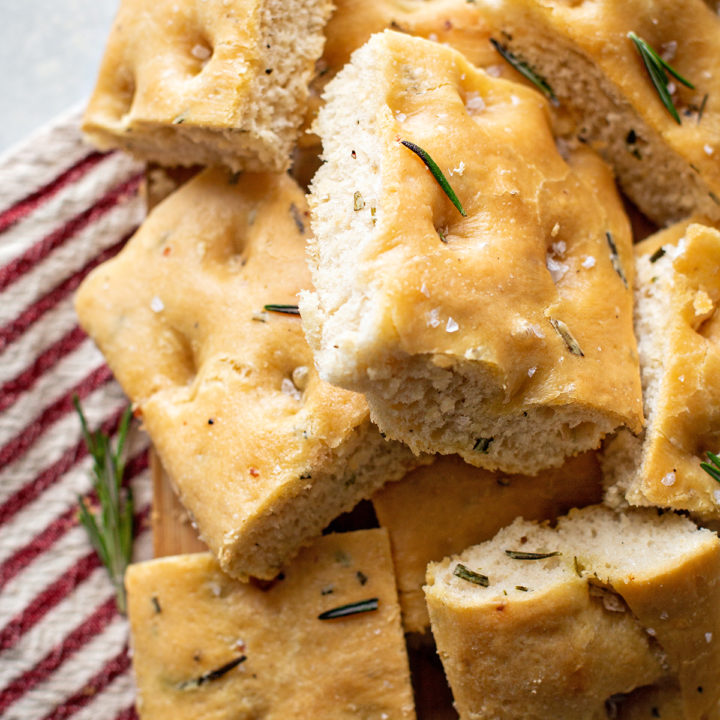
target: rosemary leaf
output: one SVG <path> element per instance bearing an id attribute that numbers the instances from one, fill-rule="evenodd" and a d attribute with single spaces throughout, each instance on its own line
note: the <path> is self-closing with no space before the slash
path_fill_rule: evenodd
<path id="1" fill-rule="evenodd" d="M 489 578 L 485 575 L 476 572 L 467 568 L 464 564 L 458 563 L 453 571 L 453 575 L 467 581 L 480 586 L 485 587 L 489 587 Z"/>
<path id="2" fill-rule="evenodd" d="M 559 102 L 548 82 L 528 65 L 494 38 L 490 38 L 490 41 L 499 54 L 518 72 L 532 83 L 555 105 L 559 105 Z"/>
<path id="3" fill-rule="evenodd" d="M 267 304 L 263 306 L 263 310 L 270 312 L 299 316 L 300 314 L 299 309 L 297 305 L 281 304 Z"/>
<path id="4" fill-rule="evenodd" d="M 698 125 L 702 119 L 706 106 L 708 99 L 708 94 L 706 93 L 703 97 L 700 106 L 698 110 L 697 121 Z"/>
<path id="5" fill-rule="evenodd" d="M 665 248 L 661 246 L 651 255 L 649 259 L 650 263 L 655 263 L 666 254 Z"/>
<path id="6" fill-rule="evenodd" d="M 622 266 L 617 248 L 612 235 L 609 231 L 606 231 L 606 237 L 610 250 L 610 256 L 613 267 L 618 275 L 621 279 L 626 288 L 628 288 L 627 280 L 624 272 Z"/>
<path id="7" fill-rule="evenodd" d="M 123 452 L 131 420 L 131 407 L 127 408 L 123 414 L 118 429 L 116 446 L 114 452 L 108 436 L 100 430 L 93 433 L 89 429 L 78 398 L 74 395 L 73 403 L 79 417 L 84 441 L 93 462 L 92 472 L 94 479 L 93 488 L 98 497 L 99 511 L 92 513 L 82 496 L 78 498 L 80 523 L 85 529 L 96 553 L 107 570 L 116 593 L 116 604 L 121 613 L 126 613 L 126 599 L 124 585 L 124 573 L 132 558 L 133 524 L 133 498 L 130 489 L 121 487 L 125 464 Z"/>
<path id="8" fill-rule="evenodd" d="M 549 316 L 549 321 L 555 330 L 563 340 L 571 353 L 584 358 L 584 353 L 579 345 L 577 341 L 571 333 L 567 325 L 562 321 Z"/>
<path id="9" fill-rule="evenodd" d="M 705 462 L 701 463 L 701 468 L 707 472 L 713 479 L 720 483 L 720 458 L 715 454 L 708 451 L 706 454 L 710 462 Z"/>
<path id="10" fill-rule="evenodd" d="M 653 85 L 663 104 L 678 125 L 682 123 L 680 116 L 675 106 L 669 91 L 669 79 L 668 74 L 690 89 L 695 89 L 694 85 L 681 75 L 658 54 L 648 43 L 633 32 L 629 32 L 627 36 L 634 44 L 641 58 Z"/>
<path id="11" fill-rule="evenodd" d="M 467 216 L 457 196 L 439 167 L 426 151 L 417 145 L 407 140 L 400 140 L 401 144 L 416 154 L 424 163 L 444 192 L 463 217 Z"/>
<path id="12" fill-rule="evenodd" d="M 334 608 L 319 614 L 317 617 L 321 620 L 327 620 L 345 617 L 362 613 L 374 611 L 378 609 L 378 598 L 370 598 L 370 599 L 348 604 Z"/>
<path id="13" fill-rule="evenodd" d="M 511 550 L 505 550 L 505 554 L 509 557 L 518 560 L 539 560 L 561 555 L 559 551 L 544 553 L 527 552 Z"/>
<path id="14" fill-rule="evenodd" d="M 245 655 L 241 655 L 222 666 L 206 673 L 196 678 L 182 682 L 177 685 L 177 689 L 182 690 L 190 690 L 198 688 L 207 683 L 220 678 L 239 665 L 247 659 Z"/>
<path id="15" fill-rule="evenodd" d="M 494 437 L 485 438 L 483 437 L 478 437 L 473 446 L 473 451 L 479 452 L 483 454 L 488 454 L 490 445 L 494 441 Z"/>

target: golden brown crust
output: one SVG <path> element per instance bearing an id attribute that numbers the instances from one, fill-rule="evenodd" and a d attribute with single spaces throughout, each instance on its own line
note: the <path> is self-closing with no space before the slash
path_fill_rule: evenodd
<path id="1" fill-rule="evenodd" d="M 660 224 L 677 221 L 693 213 L 701 212 L 716 220 L 720 219 L 720 171 L 717 160 L 720 147 L 720 60 L 716 49 L 720 40 L 720 18 L 701 0 L 599 0 L 595 2 L 566 2 L 559 0 L 505 0 L 485 3 L 507 45 L 547 79 L 562 103 L 579 116 L 577 131 L 584 140 L 593 143 L 614 166 L 625 191 L 648 216 Z M 682 123 L 678 124 L 661 100 L 629 35 L 632 31 L 665 58 L 678 73 L 694 85 L 694 90 L 669 76 L 672 99 Z"/>
<path id="2" fill-rule="evenodd" d="M 369 422 L 367 406 L 361 395 L 334 388 L 319 380 L 297 316 L 262 311 L 265 304 L 295 304 L 297 292 L 310 283 L 303 256 L 308 225 L 303 193 L 287 175 L 244 175 L 238 178 L 219 170 L 207 170 L 159 205 L 119 256 L 94 271 L 78 292 L 77 309 L 81 322 L 101 348 L 121 384 L 132 399 L 184 503 L 194 517 L 201 534 L 228 573 L 273 577 L 287 559 L 338 515 L 390 479 L 401 477 L 415 462 L 408 450 L 383 440 Z"/>
<path id="3" fill-rule="evenodd" d="M 130 566 L 127 581 L 134 670 L 139 692 L 138 710 L 142 720 L 232 720 L 261 717 L 270 720 L 394 718 L 412 720 L 415 716 L 387 537 L 381 529 L 325 536 L 303 551 L 286 570 L 284 577 L 268 587 L 238 583 L 223 574 L 211 554 L 177 556 Z M 333 620 L 321 621 L 317 616 L 328 609 L 377 597 L 378 610 Z M 197 684 L 197 679 L 244 656 L 245 660 L 217 678 Z"/>
<path id="4" fill-rule="evenodd" d="M 324 41 L 322 30 L 332 5 L 324 0 L 158 0 L 149 4 L 141 0 L 123 0 L 111 31 L 96 86 L 84 118 L 83 130 L 100 148 L 121 147 L 142 158 L 168 165 L 226 165 L 235 170 L 283 170 L 290 163 L 290 155 L 307 102 L 309 81 Z"/>
<path id="5" fill-rule="evenodd" d="M 601 494 L 599 465 L 593 453 L 587 453 L 567 461 L 561 468 L 545 471 L 534 477 L 493 473 L 467 464 L 456 456 L 440 457 L 432 465 L 416 469 L 400 482 L 389 484 L 373 496 L 372 500 L 380 525 L 389 531 L 405 632 L 423 632 L 430 624 L 422 588 L 428 563 L 459 552 L 468 547 L 490 539 L 502 528 L 519 516 L 529 520 L 553 519 L 573 508 L 599 502 Z"/>
<path id="6" fill-rule="evenodd" d="M 705 452 L 719 452 L 720 415 L 717 410 L 720 400 L 720 330 L 716 310 L 720 297 L 720 283 L 714 271 L 720 261 L 720 231 L 688 221 L 671 227 L 636 246 L 638 277 L 636 322 L 641 355 L 648 426 L 641 439 L 622 438 L 609 444 L 605 454 L 604 467 L 612 496 L 620 489 L 631 504 L 657 506 L 690 511 L 706 519 L 720 517 L 720 486 L 699 464 L 707 460 Z"/>
<path id="7" fill-rule="evenodd" d="M 310 244 L 316 294 L 303 301 L 303 314 L 321 374 L 331 382 L 367 393 L 375 421 L 391 437 L 401 439 L 417 451 L 457 452 L 473 464 L 527 473 L 561 463 L 564 456 L 597 446 L 602 433 L 625 423 L 638 432 L 642 423 L 639 374 L 632 325 L 632 271 L 630 230 L 608 169 L 589 151 L 579 151 L 566 162 L 558 152 L 550 128 L 547 103 L 538 93 L 479 72 L 451 49 L 388 31 L 373 38 L 329 87 L 329 102 L 321 112 L 319 125 L 327 161 L 315 177 L 311 198 L 316 238 Z M 547 445 L 531 456 L 502 446 L 512 430 L 492 431 L 492 422 L 535 433 L 542 421 L 524 413 L 565 412 L 570 416 L 540 440 Z M 410 140 L 426 150 L 444 172 L 468 215 L 462 218 L 420 159 L 397 140 Z M 347 98 L 352 94 L 366 96 L 365 109 L 347 109 Z M 493 437 L 494 442 L 482 454 L 473 450 L 479 437 Z M 557 328 L 565 327 L 580 346 L 574 350 Z M 364 200 L 361 208 L 352 204 L 356 192 Z M 356 132 L 352 138 L 340 130 L 350 125 Z M 618 253 L 614 263 L 608 232 Z M 437 390 L 445 394 L 440 410 Z"/>

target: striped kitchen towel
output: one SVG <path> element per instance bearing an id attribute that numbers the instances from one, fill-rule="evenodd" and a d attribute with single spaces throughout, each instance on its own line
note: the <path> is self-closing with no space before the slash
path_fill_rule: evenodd
<path id="1" fill-rule="evenodd" d="M 73 292 L 92 268 L 117 253 L 145 215 L 140 189 L 144 168 L 121 153 L 99 153 L 84 143 L 79 131 L 79 111 L 73 111 L 0 159 L 0 717 L 9 720 L 116 720 L 135 718 L 133 684 L 130 671 L 127 621 L 116 612 L 113 589 L 77 520 L 77 495 L 91 491 L 90 464 L 71 402 L 74 393 L 80 397 L 91 426 L 113 431 L 127 402 L 97 349 L 78 326 L 73 308 Z M 136 429 L 130 437 L 127 474 L 135 492 L 137 519 L 136 554 L 149 558 L 148 516 L 151 491 L 147 457 L 147 441 Z"/>

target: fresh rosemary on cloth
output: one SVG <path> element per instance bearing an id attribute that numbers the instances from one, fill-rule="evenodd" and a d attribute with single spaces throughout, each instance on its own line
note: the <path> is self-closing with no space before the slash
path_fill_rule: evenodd
<path id="1" fill-rule="evenodd" d="M 462 216 L 466 217 L 467 215 L 456 194 L 443 173 L 437 164 L 427 152 L 416 144 L 406 140 L 401 140 L 400 143 L 420 157 L 441 188 Z"/>
<path id="2" fill-rule="evenodd" d="M 93 461 L 92 474 L 94 479 L 93 488 L 98 496 L 99 510 L 92 513 L 82 496 L 78 497 L 80 522 L 85 527 L 92 545 L 106 568 L 115 589 L 118 611 L 126 614 L 126 598 L 124 584 L 125 569 L 131 563 L 133 540 L 133 498 L 130 488 L 122 488 L 122 481 L 125 465 L 123 451 L 132 415 L 130 406 L 123 413 L 118 429 L 116 446 L 114 451 L 109 436 L 100 430 L 90 432 L 78 398 L 74 396 L 73 403 L 79 417 L 86 447 Z"/>
<path id="3" fill-rule="evenodd" d="M 680 74 L 669 64 L 644 40 L 631 31 L 627 36 L 634 44 L 643 62 L 649 76 L 663 104 L 677 124 L 681 124 L 681 118 L 674 104 L 669 87 L 670 80 L 668 74 L 690 89 L 695 89 L 694 85 Z"/>

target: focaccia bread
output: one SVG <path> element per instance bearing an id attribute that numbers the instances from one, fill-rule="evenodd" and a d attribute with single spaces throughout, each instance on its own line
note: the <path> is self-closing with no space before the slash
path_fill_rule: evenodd
<path id="1" fill-rule="evenodd" d="M 534 90 L 490 76 L 470 65 L 458 52 L 431 42 L 389 31 L 373 36 L 331 84 L 318 123 L 326 161 L 313 181 L 311 200 L 315 236 L 308 245 L 315 290 L 301 295 L 301 314 L 320 374 L 328 382 L 365 393 L 375 421 L 386 436 L 406 442 L 415 452 L 457 453 L 473 465 L 527 474 L 561 464 L 566 456 L 597 447 L 603 435 L 624 424 L 639 432 L 642 425 L 640 378 L 632 322 L 632 257 L 629 225 L 608 169 L 589 149 L 563 159 L 550 131 L 547 102 Z M 418 156 L 399 141 L 415 143 L 436 161 L 468 215 L 462 217 Z"/>
<path id="2" fill-rule="evenodd" d="M 415 715 L 406 654 L 386 532 L 379 529 L 323 536 L 306 549 L 284 570 L 284 575 L 269 587 L 240 583 L 223 574 L 210 553 L 170 557 L 129 566 L 126 579 L 133 648 L 133 665 L 138 688 L 138 709 L 141 720 L 233 720 L 261 718 L 265 720 L 350 720 L 413 719 Z M 323 620 L 318 615 L 351 604 L 347 616 Z"/>
<path id="3" fill-rule="evenodd" d="M 433 631 L 462 719 L 559 718 L 574 720 L 605 718 L 605 702 L 613 696 L 662 681 L 677 683 L 685 720 L 701 720 L 716 706 L 720 692 L 720 547 L 717 535 L 673 514 L 638 509 L 622 515 L 600 505 L 572 512 L 559 520 L 556 529 L 519 520 L 489 541 L 428 568 L 427 598 Z"/>
<path id="4" fill-rule="evenodd" d="M 560 469 L 544 471 L 534 477 L 494 473 L 469 465 L 455 456 L 440 457 L 431 465 L 414 470 L 400 482 L 388 484 L 373 496 L 372 500 L 379 523 L 389 532 L 405 632 L 424 632 L 430 624 L 422 588 L 428 563 L 462 551 L 468 547 L 490 539 L 519 515 L 528 520 L 552 519 L 572 509 L 599 502 L 602 494 L 599 465 L 593 452 L 569 459 Z"/>
<path id="5" fill-rule="evenodd" d="M 720 320 L 716 311 L 720 298 L 720 232 L 707 226 L 685 222 L 649 238 L 636 246 L 637 289 L 636 294 L 636 330 L 639 346 L 647 427 L 640 438 L 624 432 L 607 444 L 602 465 L 610 503 L 620 507 L 625 500 L 632 505 L 651 505 L 687 510 L 705 519 L 720 519 L 720 484 L 701 468 L 701 462 L 706 461 L 706 451 L 720 453 Z"/>
<path id="6" fill-rule="evenodd" d="M 285 174 L 231 176 L 221 170 L 206 170 L 160 204 L 118 256 L 94 271 L 82 285 L 76 303 L 80 322 L 98 344 L 133 404 L 203 538 L 229 575 L 273 578 L 288 559 L 333 519 L 392 479 L 400 479 L 418 460 L 401 444 L 386 441 L 372 424 L 364 397 L 320 382 L 297 315 L 262 310 L 265 305 L 294 305 L 298 291 L 310 285 L 304 255 L 308 224 L 304 196 L 295 183 Z"/>
<path id="7" fill-rule="evenodd" d="M 323 28 L 333 6 L 329 0 L 156 0 L 149 4 L 141 0 L 122 0 L 106 49 L 97 84 L 84 117 L 83 129 L 89 139 L 101 149 L 120 147 L 138 157 L 168 165 L 225 165 L 234 170 L 279 171 L 286 169 L 308 104 L 308 85 L 324 44 Z"/>
<path id="8" fill-rule="evenodd" d="M 595 0 L 591 2 L 569 2 L 562 0 L 479 0 L 486 12 L 494 15 L 498 41 L 546 80 L 561 103 L 578 114 L 578 137 L 592 144 L 612 163 L 625 192 L 649 218 L 660 224 L 678 221 L 693 213 L 703 213 L 716 222 L 720 217 L 720 54 L 720 17 L 701 0 Z M 643 41 L 695 88 L 688 88 L 661 65 L 660 84 L 667 80 L 668 104 L 664 104 L 629 33 Z M 678 116 L 676 120 L 670 112 L 670 102 Z"/>

